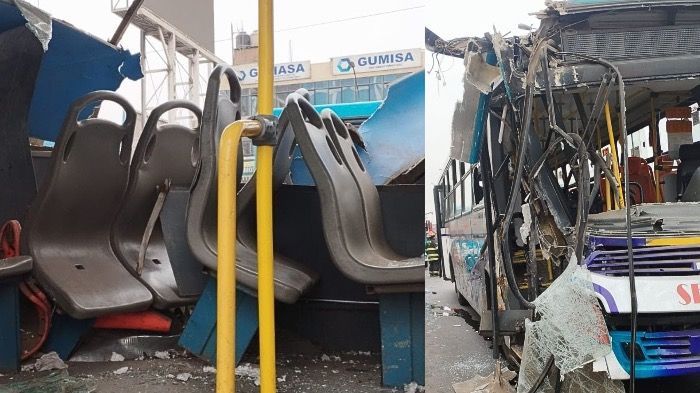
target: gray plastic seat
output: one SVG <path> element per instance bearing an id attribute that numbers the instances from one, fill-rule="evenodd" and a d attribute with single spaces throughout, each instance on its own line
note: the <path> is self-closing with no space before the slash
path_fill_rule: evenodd
<path id="1" fill-rule="evenodd" d="M 190 188 L 198 162 L 199 140 L 199 125 L 201 121 L 201 110 L 189 101 L 172 101 L 160 105 L 152 111 L 141 135 L 132 158 L 129 181 L 124 199 L 116 220 L 112 228 L 112 244 L 115 252 L 126 268 L 150 289 L 154 297 L 154 307 L 158 309 L 166 309 L 196 302 L 197 296 L 181 296 L 178 290 L 160 219 L 153 221 L 160 213 L 158 205 L 162 207 L 164 200 L 158 198 L 168 198 L 169 188 Z M 159 119 L 167 112 L 174 109 L 185 109 L 193 113 L 197 119 L 197 128 L 192 128 L 177 124 L 159 125 Z M 151 218 L 150 236 L 146 235 L 146 243 L 144 248 L 144 234 L 146 230 Z M 140 274 L 138 266 L 141 251 L 144 255 Z M 194 258 L 191 262 L 198 264 Z"/>
<path id="2" fill-rule="evenodd" d="M 305 161 L 312 175 L 320 196 L 324 236 L 333 261 L 341 272 L 351 279 L 364 284 L 381 285 L 422 283 L 424 274 L 422 260 L 417 265 L 411 260 L 388 258 L 372 247 L 364 216 L 366 210 L 364 206 L 363 197 L 352 174 L 342 158 L 320 116 L 309 102 L 298 94 L 290 94 L 285 107 Z M 373 226 L 378 222 L 372 218 L 369 222 Z M 373 231 L 383 230 L 374 227 Z M 380 214 L 376 220 L 381 220 Z"/>
<path id="3" fill-rule="evenodd" d="M 74 318 L 85 319 L 111 313 L 146 310 L 152 302 L 152 295 L 146 287 L 127 271 L 112 250 L 110 239 L 110 229 L 122 200 L 128 179 L 130 154 L 136 115 L 132 107 L 121 97 L 111 91 L 97 91 L 80 98 L 71 105 L 54 149 L 45 179 L 31 208 L 27 235 L 28 249 L 34 260 L 34 274 L 41 285 L 62 309 Z M 118 104 L 126 111 L 126 120 L 122 125 L 98 118 L 77 121 L 79 114 L 90 113 L 82 110 L 89 104 L 100 100 L 109 100 Z"/>
<path id="4" fill-rule="evenodd" d="M 401 261 L 418 266 L 422 269 L 424 265 L 423 257 L 408 257 L 398 254 L 389 244 L 385 236 L 380 199 L 379 194 L 357 151 L 349 131 L 343 121 L 331 109 L 324 109 L 321 113 L 321 117 L 328 132 L 345 165 L 353 177 L 362 198 L 364 212 L 365 224 L 371 247 L 384 258 Z"/>
<path id="5" fill-rule="evenodd" d="M 235 73 L 229 68 L 217 68 L 210 78 L 202 123 L 200 170 L 193 188 L 188 209 L 188 242 L 193 253 L 202 264 L 214 272 L 217 268 L 216 225 L 217 190 L 216 168 L 219 139 L 224 128 L 232 121 L 241 117 L 237 107 L 240 97 L 240 87 Z M 256 292 L 258 283 L 255 226 L 255 182 L 254 177 L 238 192 L 238 209 L 236 271 L 237 282 Z M 316 281 L 316 274 L 304 266 L 275 253 L 274 267 L 275 299 L 285 303 L 294 303 Z M 218 96 L 218 89 L 221 75 L 225 75 L 232 87 L 230 100 L 236 108 L 234 119 L 222 120 L 220 109 L 218 117 L 214 98 Z M 279 186 L 288 172 L 291 158 L 275 153 L 275 176 L 272 183 Z M 293 141 L 293 134 L 286 138 L 280 137 L 280 145 L 285 144 L 288 150 L 280 149 L 275 150 L 289 152 Z M 241 162 L 238 169 L 242 169 Z"/>
<path id="6" fill-rule="evenodd" d="M 3 259 L 0 257 L 0 281 L 11 278 L 21 276 L 27 274 L 32 271 L 33 263 L 31 256 L 16 256 Z"/>

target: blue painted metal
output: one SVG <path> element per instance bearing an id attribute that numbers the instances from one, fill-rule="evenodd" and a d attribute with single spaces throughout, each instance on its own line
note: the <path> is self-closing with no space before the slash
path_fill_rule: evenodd
<path id="1" fill-rule="evenodd" d="M 635 365 L 635 377 L 641 379 L 676 376 L 700 373 L 700 330 L 694 330 L 651 332 L 641 331 L 637 332 L 637 352 L 641 351 L 642 358 L 637 358 Z M 631 338 L 631 333 L 627 331 L 610 331 L 613 353 L 626 372 L 630 371 L 630 360 L 626 350 Z"/>
<path id="2" fill-rule="evenodd" d="M 214 364 L 216 360 L 216 279 L 210 277 L 199 300 L 181 335 L 179 345 L 194 354 L 205 359 Z M 258 319 L 257 298 L 237 289 L 236 296 L 236 363 L 238 364 L 258 329 Z"/>
<path id="3" fill-rule="evenodd" d="M 314 105 L 314 108 L 319 112 L 325 109 L 331 109 L 342 119 L 368 119 L 381 105 L 383 101 L 370 101 L 368 102 L 360 102 L 350 103 L 334 104 Z M 275 116 L 280 116 L 283 108 L 276 108 L 272 110 Z"/>
<path id="4" fill-rule="evenodd" d="M 481 150 L 482 136 L 484 130 L 488 112 L 489 94 L 481 93 L 479 99 L 472 139 L 470 153 L 468 162 L 475 165 L 479 160 Z M 497 65 L 497 58 L 495 52 L 488 52 L 486 56 L 486 63 L 490 65 Z"/>
<path id="5" fill-rule="evenodd" d="M 56 312 L 53 316 L 50 330 L 46 341 L 42 349 L 45 352 L 55 351 L 61 359 L 68 359 L 77 346 L 84 335 L 91 330 L 96 320 L 92 319 L 81 320 L 75 319 L 66 314 Z"/>
<path id="6" fill-rule="evenodd" d="M 12 372 L 19 371 L 21 351 L 20 328 L 19 297 L 19 292 L 17 282 L 12 281 L 8 282 L 0 282 L 0 315 L 3 315 L 0 319 L 0 372 Z"/>
<path id="7" fill-rule="evenodd" d="M 64 22 L 53 19 L 52 24 L 52 38 L 42 60 L 41 66 L 36 82 L 28 120 L 29 134 L 34 137 L 51 141 L 55 141 L 69 106 L 76 99 L 93 90 L 117 90 L 124 78 L 137 80 L 143 77 L 140 65 L 140 54 L 133 55 L 127 50 L 115 47 L 106 42 L 70 26 Z M 0 1 L 0 32 L 26 24 L 19 10 L 13 5 Z"/>
<path id="8" fill-rule="evenodd" d="M 423 160 L 425 153 L 424 147 L 425 142 L 424 101 L 425 78 L 423 72 L 418 72 L 400 79 L 391 84 L 386 99 L 371 117 L 362 124 L 359 130 L 366 145 L 366 150 L 359 148 L 358 152 L 368 172 L 372 177 L 375 184 L 384 184 Z M 313 185 L 314 183 L 298 150 L 294 152 L 294 157 L 291 169 L 291 178 L 296 185 Z"/>
<path id="9" fill-rule="evenodd" d="M 379 295 L 380 326 L 381 332 L 382 362 L 382 381 L 385 386 L 400 387 L 414 381 L 422 385 L 425 385 L 425 358 L 424 354 L 425 342 L 424 334 L 425 330 L 424 319 L 424 293 L 397 293 Z"/>

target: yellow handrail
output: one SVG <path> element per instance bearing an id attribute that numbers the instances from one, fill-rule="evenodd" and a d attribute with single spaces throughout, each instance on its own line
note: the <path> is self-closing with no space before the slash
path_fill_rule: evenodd
<path id="1" fill-rule="evenodd" d="M 617 208 L 624 208 L 625 204 L 621 182 L 621 177 L 619 167 L 616 144 L 617 144 L 616 139 L 615 141 L 612 125 L 609 104 L 606 102 L 604 109 L 605 109 L 605 115 L 608 134 L 610 145 L 612 160 L 612 165 L 613 173 L 616 179 L 617 183 L 618 194 L 619 198 L 616 202 Z"/>
<path id="2" fill-rule="evenodd" d="M 261 123 L 255 120 L 241 120 L 228 125 L 224 130 L 221 136 L 218 163 L 218 196 L 217 255 L 217 292 L 216 365 L 218 370 L 216 380 L 216 393 L 235 393 L 235 301 L 236 281 L 235 266 L 236 244 L 236 220 L 237 164 L 238 148 L 241 136 L 253 137 L 259 135 L 262 129 Z"/>
<path id="3" fill-rule="evenodd" d="M 272 393 L 276 392 L 275 331 L 273 265 L 272 167 L 273 147 L 260 145 L 257 150 L 256 196 L 257 202 L 257 243 L 258 265 L 258 292 L 260 367 L 260 392 L 265 393 Z M 259 46 L 258 113 L 262 115 L 272 115 L 274 93 L 273 88 L 274 42 L 273 17 L 273 0 L 258 0 L 259 28 Z"/>
<path id="4" fill-rule="evenodd" d="M 654 179 L 655 183 L 656 203 L 662 203 L 661 186 L 660 172 L 658 168 L 657 161 L 659 160 L 658 143 L 659 134 L 657 126 L 656 114 L 655 105 L 654 95 L 652 94 L 650 98 L 650 115 L 651 113 L 650 126 L 651 130 L 650 131 L 652 137 L 651 140 L 653 152 L 653 157 Z"/>

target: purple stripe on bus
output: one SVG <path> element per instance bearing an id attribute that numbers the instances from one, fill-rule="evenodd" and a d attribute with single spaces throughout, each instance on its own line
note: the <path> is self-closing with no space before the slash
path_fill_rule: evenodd
<path id="1" fill-rule="evenodd" d="M 627 246 L 627 242 L 626 238 L 618 237 L 613 237 L 589 236 L 589 242 L 593 249 L 597 246 L 620 247 Z M 632 247 L 642 247 L 646 245 L 646 238 L 634 237 L 632 239 Z"/>
<path id="2" fill-rule="evenodd" d="M 593 283 L 593 287 L 595 291 L 601 295 L 605 299 L 607 303 L 611 313 L 618 313 L 618 309 L 615 300 L 610 292 L 605 288 L 597 284 Z"/>

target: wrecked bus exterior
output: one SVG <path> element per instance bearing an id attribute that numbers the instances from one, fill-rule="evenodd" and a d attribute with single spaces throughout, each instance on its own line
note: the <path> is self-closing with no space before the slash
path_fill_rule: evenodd
<path id="1" fill-rule="evenodd" d="M 548 363 L 550 354 L 566 381 L 581 380 L 579 373 L 607 372 L 608 379 L 655 378 L 700 372 L 700 189 L 700 143 L 694 143 L 692 118 L 700 90 L 700 1 L 604 1 L 548 1 L 546 9 L 538 14 L 542 25 L 526 36 L 505 38 L 497 32 L 478 38 L 428 42 L 432 50 L 465 58 L 464 96 L 455 109 L 450 160 L 439 182 L 440 209 L 447 237 L 444 259 L 462 303 L 471 305 L 481 316 L 480 333 L 495 336 L 508 358 L 519 363 L 526 387 Z M 606 333 L 590 337 L 590 349 L 574 348 L 573 332 L 559 331 L 547 340 L 568 343 L 535 355 L 533 348 L 544 349 L 530 331 L 541 333 L 551 317 L 541 311 L 556 309 L 551 296 L 543 296 L 549 287 L 558 294 L 575 292 L 581 303 L 595 302 L 593 322 L 602 325 L 589 331 Z M 559 314 L 574 313 L 585 314 L 580 310 L 559 310 Z M 523 367 L 533 367 L 535 373 L 522 373 Z M 493 235 L 493 250 L 485 245 Z"/>

